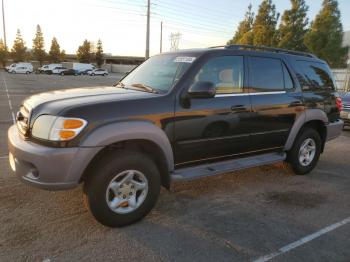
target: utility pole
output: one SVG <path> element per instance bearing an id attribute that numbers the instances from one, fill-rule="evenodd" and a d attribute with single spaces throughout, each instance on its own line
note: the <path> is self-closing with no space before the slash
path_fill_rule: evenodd
<path id="1" fill-rule="evenodd" d="M 3 26 L 3 33 L 4 41 L 5 49 L 7 50 L 6 34 L 5 24 L 5 20 L 4 5 L 4 0 L 2 0 L 2 10 Z"/>
<path id="2" fill-rule="evenodd" d="M 162 53 L 162 42 L 163 28 L 163 23 L 161 20 L 160 34 L 160 53 Z"/>
<path id="3" fill-rule="evenodd" d="M 150 49 L 149 51 L 150 43 L 150 0 L 148 0 L 147 5 L 147 21 L 146 38 L 146 44 L 145 59 L 148 59 L 149 57 L 149 53 Z"/>

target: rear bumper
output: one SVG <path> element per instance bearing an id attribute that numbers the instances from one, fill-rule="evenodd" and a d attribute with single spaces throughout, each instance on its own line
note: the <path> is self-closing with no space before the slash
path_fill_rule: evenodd
<path id="1" fill-rule="evenodd" d="M 8 130 L 9 161 L 12 171 L 20 180 L 35 187 L 48 190 L 61 190 L 73 188 L 77 186 L 86 167 L 98 150 L 98 148 L 83 148 L 79 147 L 73 148 L 55 148 L 39 145 L 22 139 L 15 125 Z"/>
<path id="2" fill-rule="evenodd" d="M 330 123 L 326 126 L 327 130 L 327 141 L 331 140 L 339 136 L 342 132 L 344 125 L 344 121 L 339 119 L 340 120 L 338 120 L 334 122 Z"/>

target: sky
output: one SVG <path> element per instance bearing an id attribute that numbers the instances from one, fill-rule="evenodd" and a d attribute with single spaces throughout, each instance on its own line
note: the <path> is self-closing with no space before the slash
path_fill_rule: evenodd
<path id="1" fill-rule="evenodd" d="M 49 50 L 52 37 L 56 37 L 62 49 L 65 49 L 66 53 L 75 53 L 79 45 L 86 39 L 96 43 L 99 38 L 103 41 L 104 52 L 116 55 L 144 56 L 145 52 L 146 20 L 146 10 L 147 0 L 54 0 L 4 0 L 7 41 L 7 46 L 12 47 L 17 29 L 20 29 L 27 46 L 31 48 L 37 24 L 40 24 L 44 34 L 46 50 Z M 151 55 L 159 53 L 160 43 L 160 22 L 163 21 L 163 51 L 168 51 L 170 47 L 170 34 L 179 32 L 181 35 L 178 47 L 182 49 L 222 45 L 233 36 L 238 24 L 243 18 L 249 3 L 253 4 L 253 9 L 256 13 L 261 0 L 242 1 L 236 0 L 151 0 L 151 22 L 150 51 Z M 350 30 L 350 0 L 338 0 L 341 13 L 344 30 Z M 306 0 L 309 7 L 308 17 L 311 21 L 321 8 L 322 0 Z M 278 12 L 282 14 L 284 10 L 290 8 L 290 0 L 273 0 Z"/>

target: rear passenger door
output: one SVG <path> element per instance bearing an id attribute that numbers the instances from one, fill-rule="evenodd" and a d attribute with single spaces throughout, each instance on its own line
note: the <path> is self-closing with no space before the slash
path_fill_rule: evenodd
<path id="1" fill-rule="evenodd" d="M 252 107 L 251 120 L 251 132 L 252 150 L 265 150 L 282 148 L 286 141 L 290 130 L 302 105 L 302 93 L 296 89 L 290 70 L 283 59 L 260 56 L 249 56 L 249 89 Z"/>

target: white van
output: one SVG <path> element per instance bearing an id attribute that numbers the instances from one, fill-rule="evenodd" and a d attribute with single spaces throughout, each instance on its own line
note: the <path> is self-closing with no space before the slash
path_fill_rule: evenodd
<path id="1" fill-rule="evenodd" d="M 72 68 L 73 69 L 79 74 L 83 74 L 87 72 L 88 71 L 95 69 L 95 66 L 91 64 L 83 63 L 73 63 Z"/>
<path id="2" fill-rule="evenodd" d="M 31 63 L 19 62 L 21 63 L 16 63 L 9 65 L 11 66 L 6 67 L 6 70 L 10 73 L 24 73 L 28 74 L 33 72 L 33 67 Z"/>
<path id="3" fill-rule="evenodd" d="M 57 67 L 62 67 L 62 64 L 49 64 L 47 65 L 43 65 L 43 66 L 38 68 L 38 72 L 41 73 L 52 73 L 52 70 Z"/>

